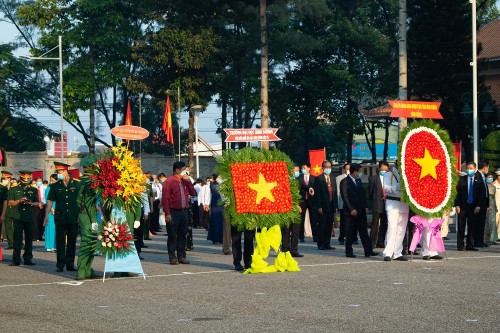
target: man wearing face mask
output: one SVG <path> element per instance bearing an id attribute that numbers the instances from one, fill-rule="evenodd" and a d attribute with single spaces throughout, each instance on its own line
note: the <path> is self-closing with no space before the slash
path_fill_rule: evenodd
<path id="1" fill-rule="evenodd" d="M 31 178 L 31 172 L 25 171 L 20 171 L 21 186 L 13 187 L 8 191 L 8 205 L 15 208 L 13 220 L 14 230 L 14 248 L 11 266 L 20 266 L 21 260 L 21 254 L 24 232 L 24 249 L 23 260 L 25 265 L 35 265 L 32 261 L 33 256 L 32 251 L 34 220 L 34 207 L 39 205 L 38 193 L 34 188 L 30 186 Z"/>
<path id="2" fill-rule="evenodd" d="M 186 235 L 189 216 L 189 196 L 194 196 L 196 193 L 194 187 L 185 171 L 186 167 L 184 162 L 179 161 L 174 163 L 173 168 L 173 174 L 163 183 L 162 194 L 162 200 L 163 210 L 165 214 L 165 220 L 167 225 L 168 237 L 167 243 L 170 265 L 185 264 L 191 263 L 186 258 L 186 254 L 185 250 L 186 244 Z"/>
<path id="3" fill-rule="evenodd" d="M 385 191 L 383 187 L 383 178 L 389 169 L 389 164 L 385 161 L 379 161 L 379 173 L 370 177 L 369 179 L 368 190 L 369 196 L 372 201 L 372 214 L 373 218 L 370 230 L 370 236 L 373 248 L 377 247 L 384 248 L 384 242 L 387 229 L 387 217 L 385 209 Z"/>
<path id="4" fill-rule="evenodd" d="M 3 238 L 7 239 L 8 245 L 8 249 L 13 249 L 13 219 L 14 207 L 10 207 L 7 203 L 8 192 L 11 187 L 15 187 L 11 183 L 12 172 L 5 171 L 1 171 L 0 197 L 0 228 L 2 231 Z"/>
<path id="5" fill-rule="evenodd" d="M 386 195 L 386 202 L 385 206 L 386 210 L 388 224 L 383 255 L 384 255 L 384 261 L 391 261 L 392 259 L 400 261 L 407 261 L 408 259 L 402 254 L 403 250 L 403 241 L 405 236 L 409 215 L 409 207 L 405 202 L 401 201 L 402 190 L 401 189 L 401 179 L 397 167 L 397 160 L 394 166 L 390 172 L 386 172 L 383 177 L 383 184 Z"/>
<path id="6" fill-rule="evenodd" d="M 467 236 L 465 250 L 470 251 L 478 251 L 474 246 L 474 234 L 475 226 L 478 220 L 480 211 L 484 205 L 482 201 L 485 199 L 484 192 L 484 186 L 480 175 L 476 171 L 476 166 L 475 162 L 467 162 L 466 176 L 461 176 L 457 185 L 457 196 L 455 200 L 456 212 L 459 214 L 458 218 L 457 235 L 457 247 L 458 251 L 464 251 L 464 240 L 465 228 L 467 224 Z"/>
<path id="7" fill-rule="evenodd" d="M 314 188 L 317 212 L 318 212 L 318 241 L 317 245 L 319 250 L 332 250 L 336 249 L 330 245 L 332 232 L 333 222 L 335 215 L 335 205 L 337 193 L 334 179 L 330 176 L 332 169 L 331 163 L 328 161 L 323 161 L 322 166 L 323 174 L 316 177 Z"/>
<path id="8" fill-rule="evenodd" d="M 478 169 L 477 173 L 482 181 L 482 193 L 484 197 L 481 201 L 482 205 L 480 206 L 480 210 L 478 216 L 477 223 L 475 224 L 474 237 L 474 247 L 489 247 L 489 245 L 484 242 L 484 234 L 487 215 L 487 212 L 489 208 L 489 194 L 488 187 L 486 181 L 486 176 L 489 171 L 489 161 L 485 160 L 481 160 L 478 164 Z"/>
<path id="9" fill-rule="evenodd" d="M 365 257 L 375 256 L 379 254 L 373 251 L 370 238 L 368 235 L 366 214 L 368 213 L 368 207 L 365 200 L 365 195 L 361 180 L 363 175 L 360 164 L 355 163 L 351 165 L 350 171 L 350 175 L 342 180 L 340 184 L 340 191 L 344 205 L 343 209 L 343 213 L 347 222 L 346 229 L 345 252 L 347 258 L 354 258 L 357 256 L 353 254 L 352 241 L 354 239 L 356 230 L 358 230 L 361 241 L 363 245 Z"/>
<path id="10" fill-rule="evenodd" d="M 69 271 L 77 271 L 74 265 L 76 248 L 76 242 L 78 231 L 78 218 L 80 211 L 80 207 L 77 202 L 77 198 L 80 188 L 80 183 L 74 180 L 68 173 L 69 165 L 58 162 L 54 162 L 55 167 L 57 174 L 58 182 L 52 185 L 48 194 L 46 211 L 44 221 L 45 226 L 48 222 L 48 213 L 51 211 L 53 202 L 57 203 L 54 216 L 54 220 L 56 227 L 56 245 L 57 255 L 56 272 L 63 272 L 64 266 Z"/>
<path id="11" fill-rule="evenodd" d="M 337 204 L 339 212 L 340 221 L 339 236 L 338 240 L 340 245 L 344 245 L 346 232 L 346 223 L 345 216 L 342 211 L 343 207 L 343 203 L 340 192 L 340 182 L 350 174 L 350 169 L 351 163 L 345 163 L 342 168 L 342 174 L 336 177 L 337 200 Z M 357 238 L 353 243 L 357 244 Z"/>
<path id="12" fill-rule="evenodd" d="M 317 211 L 315 206 L 314 191 L 315 176 L 311 175 L 310 172 L 311 165 L 308 163 L 302 164 L 301 173 L 298 179 L 299 183 L 299 187 L 302 200 L 301 207 L 302 211 L 301 214 L 301 221 L 299 237 L 300 241 L 304 241 L 304 225 L 306 213 L 306 209 L 309 213 L 309 218 L 314 242 L 317 242 L 318 233 L 317 218 Z"/>

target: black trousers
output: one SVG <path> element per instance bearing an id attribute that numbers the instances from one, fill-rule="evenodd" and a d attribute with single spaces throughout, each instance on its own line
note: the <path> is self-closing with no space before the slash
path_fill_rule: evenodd
<path id="1" fill-rule="evenodd" d="M 144 236 L 144 230 L 145 232 L 144 225 L 144 213 L 143 215 L 144 210 L 142 208 L 141 211 L 140 225 L 138 228 L 134 228 L 133 232 L 134 238 L 134 244 L 136 248 L 138 254 L 142 252 L 142 248 L 144 245 L 144 240 L 143 242 Z"/>
<path id="2" fill-rule="evenodd" d="M 379 247 L 384 247 L 384 243 L 385 237 L 387 230 L 387 215 L 384 211 L 384 213 L 373 213 L 373 218 L 370 231 L 370 236 L 372 243 L 372 248 Z"/>
<path id="3" fill-rule="evenodd" d="M 464 241 L 465 229 L 467 225 L 467 230 L 466 247 L 470 248 L 474 246 L 474 230 L 476 229 L 476 225 L 479 218 L 479 214 L 474 214 L 475 207 L 468 205 L 464 206 L 460 206 L 461 210 L 458 218 L 457 239 L 457 249 L 464 249 Z"/>
<path id="4" fill-rule="evenodd" d="M 246 230 L 242 232 L 237 230 L 235 227 L 231 226 L 231 238 L 233 258 L 233 264 L 235 265 L 241 262 L 243 257 L 244 265 L 247 269 L 251 266 L 254 247 L 255 230 Z M 242 254 L 242 249 L 241 245 L 242 233 L 244 237 L 244 248 Z"/>
<path id="5" fill-rule="evenodd" d="M 198 203 L 196 200 L 195 202 L 191 203 L 191 208 L 192 212 L 193 222 L 192 224 L 194 228 L 198 228 L 201 226 L 200 219 L 200 215 Z"/>
<path id="6" fill-rule="evenodd" d="M 282 238 L 282 245 L 281 247 L 283 253 L 289 251 L 292 253 L 298 253 L 298 247 L 299 237 L 301 226 L 301 224 L 297 223 L 291 223 L 290 225 L 281 228 Z"/>
<path id="7" fill-rule="evenodd" d="M 343 215 L 343 209 L 339 209 L 340 219 L 339 236 L 338 241 L 340 242 L 345 241 L 347 226 L 346 227 L 347 223 L 344 213 Z M 351 242 L 357 241 L 357 233 L 355 230 L 354 234 L 354 238 L 355 237 Z"/>
<path id="8" fill-rule="evenodd" d="M 172 219 L 171 223 L 167 223 L 167 229 L 168 235 L 167 242 L 168 254 L 170 259 L 177 259 L 186 257 L 185 246 L 186 248 L 186 236 L 189 216 L 189 209 L 180 210 L 176 210 L 170 209 Z"/>
<path id="9" fill-rule="evenodd" d="M 153 209 L 150 215 L 150 231 L 154 232 L 158 232 L 160 227 L 159 220 L 160 212 L 159 210 L 160 200 L 154 200 L 153 205 Z"/>
<path id="10" fill-rule="evenodd" d="M 487 207 L 485 207 L 487 206 L 481 207 L 479 214 L 478 212 L 474 231 L 474 245 L 479 247 L 483 245 L 484 241 L 484 234 L 486 221 L 487 213 Z M 485 199 L 489 201 L 489 198 Z"/>
<path id="11" fill-rule="evenodd" d="M 352 254 L 353 252 L 352 244 L 353 240 L 356 236 L 356 233 L 359 232 L 359 236 L 361 240 L 364 250 L 365 255 L 369 254 L 373 251 L 371 242 L 367 229 L 368 228 L 366 215 L 364 212 L 360 213 L 358 212 L 358 216 L 345 215 L 346 222 L 346 227 L 345 250 L 346 254 Z"/>
<path id="12" fill-rule="evenodd" d="M 76 241 L 78 233 L 78 224 L 56 224 L 56 240 L 57 260 L 56 267 L 62 269 L 66 266 L 68 268 L 74 268 L 74 263 L 76 248 Z"/>
<path id="13" fill-rule="evenodd" d="M 331 242 L 332 229 L 333 227 L 334 212 L 323 212 L 323 214 L 318 214 L 318 222 L 319 220 L 318 229 L 318 248 L 325 247 L 329 247 Z"/>

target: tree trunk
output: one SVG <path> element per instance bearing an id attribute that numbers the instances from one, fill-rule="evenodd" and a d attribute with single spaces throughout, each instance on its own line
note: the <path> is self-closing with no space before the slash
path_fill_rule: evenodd
<path id="1" fill-rule="evenodd" d="M 226 132 L 222 129 L 227 128 L 227 98 L 226 96 L 222 96 L 222 100 L 221 127 L 221 133 L 222 147 L 222 151 L 221 153 L 225 151 L 226 149 L 226 145 L 227 145 L 225 141 L 226 137 Z"/>
<path id="2" fill-rule="evenodd" d="M 95 93 L 93 93 L 90 98 L 89 121 L 89 155 L 94 157 L 95 153 L 95 103 L 96 105 Z M 92 73 L 91 74 L 93 77 L 94 71 L 94 58 L 93 49 L 91 45 L 90 49 L 89 54 L 90 69 Z"/>
<path id="3" fill-rule="evenodd" d="M 260 13 L 261 35 L 261 128 L 268 128 L 268 85 L 268 50 L 267 27 L 267 23 L 266 12 L 267 8 L 266 4 L 266 0 L 260 0 Z M 269 141 L 261 141 L 261 149 L 265 150 L 269 150 Z"/>
<path id="4" fill-rule="evenodd" d="M 408 100 L 407 85 L 407 23 L 407 4 L 406 0 L 399 0 L 399 87 L 398 96 L 399 100 Z M 399 132 L 402 132 L 407 126 L 407 118 L 399 118 Z"/>
<path id="5" fill-rule="evenodd" d="M 388 141 L 389 137 L 390 119 L 388 118 L 385 119 L 384 128 L 385 130 L 384 145 L 383 160 L 387 160 L 388 156 Z"/>
<path id="6" fill-rule="evenodd" d="M 117 108 L 116 110 L 117 102 L 117 90 L 115 85 L 113 88 L 112 96 L 113 100 L 112 111 L 112 120 L 113 128 L 116 124 L 116 122 Z M 115 136 L 111 134 L 112 145 L 115 146 L 116 144 L 116 140 Z"/>
<path id="7" fill-rule="evenodd" d="M 352 152 L 353 140 L 353 136 L 354 136 L 352 132 L 348 132 L 347 135 L 347 151 L 346 162 L 352 163 Z"/>

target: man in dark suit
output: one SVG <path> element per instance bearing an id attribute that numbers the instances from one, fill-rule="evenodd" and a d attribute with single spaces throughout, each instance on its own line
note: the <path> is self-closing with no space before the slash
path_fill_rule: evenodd
<path id="1" fill-rule="evenodd" d="M 385 208 L 385 193 L 383 187 L 383 177 L 386 172 L 388 172 L 389 168 L 387 161 L 379 161 L 379 174 L 374 175 L 369 178 L 368 189 L 369 195 L 372 201 L 372 214 L 373 218 L 372 220 L 370 236 L 373 248 L 377 247 L 384 248 L 384 242 L 387 229 L 387 216 Z"/>
<path id="2" fill-rule="evenodd" d="M 361 179 L 362 178 L 361 165 L 355 163 L 351 165 L 350 171 L 350 175 L 343 179 L 340 183 L 340 190 L 342 199 L 344 203 L 343 209 L 343 213 L 347 222 L 345 245 L 346 257 L 353 258 L 357 257 L 353 254 L 352 241 L 354 239 L 356 230 L 357 228 L 364 250 L 365 257 L 375 256 L 379 253 L 374 252 L 372 246 L 371 241 L 368 235 L 366 213 L 369 211 L 366 203 L 364 190 L 362 186 Z"/>
<path id="3" fill-rule="evenodd" d="M 457 247 L 459 251 L 464 251 L 464 241 L 465 227 L 467 224 L 467 236 L 465 249 L 469 251 L 478 251 L 474 246 L 474 232 L 475 226 L 479 218 L 479 214 L 484 204 L 484 186 L 480 175 L 476 171 L 476 166 L 475 162 L 468 162 L 465 176 L 460 177 L 457 187 L 457 196 L 455 200 L 456 211 L 459 215 L 457 233 Z"/>
<path id="4" fill-rule="evenodd" d="M 304 225 L 306 213 L 307 209 L 309 212 L 309 218 L 314 242 L 318 242 L 318 232 L 317 211 L 315 205 L 314 192 L 315 176 L 311 175 L 310 172 L 311 165 L 308 163 L 306 163 L 301 166 L 301 174 L 298 179 L 299 183 L 299 187 L 302 200 L 301 206 L 302 210 L 301 217 L 301 228 L 299 238 L 302 241 L 304 241 Z"/>
<path id="5" fill-rule="evenodd" d="M 332 168 L 330 161 L 323 161 L 322 166 L 323 174 L 316 177 L 314 185 L 314 192 L 315 204 L 318 214 L 318 233 L 317 238 L 318 242 L 317 244 L 319 250 L 331 250 L 336 249 L 330 245 L 332 232 L 333 222 L 335 215 L 336 189 L 335 182 L 335 178 L 331 177 L 330 176 Z"/>
<path id="6" fill-rule="evenodd" d="M 484 233 L 487 216 L 487 211 L 489 207 L 489 193 L 486 181 L 486 176 L 489 171 L 489 161 L 485 160 L 481 160 L 478 164 L 478 171 L 475 173 L 480 177 L 482 184 L 482 193 L 485 199 L 481 200 L 482 205 L 481 205 L 474 231 L 474 247 L 490 247 L 484 241 Z"/>

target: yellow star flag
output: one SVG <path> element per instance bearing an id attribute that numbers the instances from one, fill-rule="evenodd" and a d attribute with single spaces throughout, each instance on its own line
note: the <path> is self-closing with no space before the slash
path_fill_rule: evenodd
<path id="1" fill-rule="evenodd" d="M 425 148 L 424 157 L 422 158 L 414 158 L 413 160 L 418 164 L 421 166 L 421 170 L 420 179 L 424 178 L 425 176 L 430 175 L 432 178 L 437 179 L 436 166 L 440 163 L 440 159 L 433 159 L 430 153 L 427 148 Z"/>
<path id="2" fill-rule="evenodd" d="M 321 168 L 317 163 L 313 168 L 314 174 L 320 174 L 321 172 Z"/>
<path id="3" fill-rule="evenodd" d="M 257 191 L 256 204 L 259 204 L 263 198 L 266 198 L 272 202 L 276 201 L 275 200 L 274 197 L 271 192 L 272 189 L 277 186 L 277 182 L 272 182 L 268 183 L 265 179 L 262 173 L 259 173 L 259 179 L 258 183 L 248 183 L 248 185 L 251 189 Z"/>

